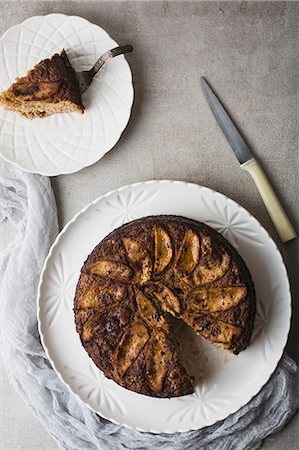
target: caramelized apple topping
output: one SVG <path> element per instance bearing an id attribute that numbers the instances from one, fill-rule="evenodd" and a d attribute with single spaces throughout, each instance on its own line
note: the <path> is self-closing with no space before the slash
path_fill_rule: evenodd
<path id="1" fill-rule="evenodd" d="M 198 314 L 198 316 L 194 316 L 192 321 L 193 322 L 189 324 L 194 327 L 196 331 L 204 337 L 208 338 L 211 342 L 219 343 L 225 345 L 229 347 L 233 342 L 242 332 L 242 328 L 240 327 L 229 324 L 209 316 L 202 314 Z"/>
<path id="2" fill-rule="evenodd" d="M 147 253 L 137 241 L 129 238 L 123 238 L 123 242 L 126 250 L 127 255 L 129 260 L 134 264 L 141 262 L 147 255 Z"/>
<path id="3" fill-rule="evenodd" d="M 77 306 L 79 308 L 88 309 L 93 308 L 97 309 L 100 305 L 99 298 L 99 293 L 102 291 L 98 289 L 92 289 L 78 299 Z"/>
<path id="4" fill-rule="evenodd" d="M 154 227 L 154 248 L 155 248 L 154 252 L 155 256 L 154 269 L 154 273 L 157 274 L 161 273 L 167 267 L 171 260 L 173 255 L 173 251 L 172 247 L 171 240 L 168 234 L 163 228 L 159 227 Z"/>
<path id="5" fill-rule="evenodd" d="M 193 278 L 196 285 L 198 286 L 207 284 L 217 280 L 225 275 L 229 268 L 231 260 L 230 256 L 225 252 L 220 259 L 213 260 L 206 263 L 199 263 L 194 272 Z"/>
<path id="6" fill-rule="evenodd" d="M 112 261 L 106 260 L 98 260 L 92 265 L 90 269 L 89 269 L 91 273 L 98 275 L 102 277 L 111 279 L 123 282 L 127 282 L 131 279 L 133 275 L 131 269 L 126 265 L 119 262 Z"/>
<path id="7" fill-rule="evenodd" d="M 92 316 L 88 318 L 88 319 L 83 325 L 83 331 L 82 329 L 81 339 L 85 342 L 89 341 L 94 335 L 96 332 L 97 328 L 99 325 L 94 316 L 92 314 Z"/>
<path id="8" fill-rule="evenodd" d="M 147 349 L 146 360 L 146 373 L 148 382 L 151 389 L 155 392 L 160 392 L 162 389 L 164 380 L 169 369 L 170 364 L 172 356 L 168 342 L 166 337 L 163 332 L 158 332 L 152 337 Z"/>
<path id="9" fill-rule="evenodd" d="M 180 301 L 178 297 L 166 286 L 161 283 L 151 283 L 148 289 L 149 293 L 155 296 L 155 297 L 159 302 L 163 310 L 170 312 L 173 315 L 179 314 L 181 309 Z"/>
<path id="10" fill-rule="evenodd" d="M 134 322 L 130 328 L 126 330 L 120 341 L 116 350 L 116 365 L 119 376 L 123 377 L 128 369 L 134 362 L 145 345 L 149 338 L 149 334 L 147 329 L 145 325 L 140 322 Z"/>
<path id="11" fill-rule="evenodd" d="M 152 271 L 152 262 L 149 256 L 147 251 L 143 249 L 143 247 L 136 241 L 129 238 L 124 238 L 123 241 L 126 250 L 127 256 L 130 262 L 134 268 L 135 274 L 135 281 L 142 284 L 150 280 Z"/>
<path id="12" fill-rule="evenodd" d="M 184 238 L 182 246 L 180 250 L 179 257 L 176 266 L 180 272 L 186 274 L 190 274 L 195 268 L 199 260 L 200 246 L 199 236 L 192 230 L 190 229 L 186 231 Z"/>
<path id="13" fill-rule="evenodd" d="M 193 309 L 197 309 L 201 311 L 208 311 L 213 312 L 226 310 L 239 304 L 240 301 L 246 296 L 247 290 L 245 286 L 238 286 L 234 287 L 216 288 L 212 288 L 198 289 L 193 291 L 188 298 L 189 302 Z"/>
<path id="14" fill-rule="evenodd" d="M 86 350 L 101 370 L 122 386 L 153 397 L 180 396 L 194 391 L 194 384 L 180 358 L 172 330 L 176 322 L 170 315 L 182 321 L 207 340 L 237 354 L 248 346 L 254 317 L 254 297 L 249 275 L 241 260 L 227 242 L 202 224 L 197 227 L 195 222 L 182 219 L 154 219 L 150 217 L 115 231 L 99 244 L 84 265 L 76 291 L 75 306 L 76 329 Z"/>
<path id="15" fill-rule="evenodd" d="M 82 296 L 78 298 L 77 304 L 78 308 L 89 309 L 96 309 L 100 308 L 103 303 L 107 306 L 108 302 L 113 303 L 120 301 L 124 296 L 127 290 L 125 286 L 110 285 L 112 286 L 99 289 L 92 289 L 88 291 Z"/>
<path id="16" fill-rule="evenodd" d="M 163 327 L 167 326 L 167 323 L 163 316 L 159 314 L 157 310 L 151 300 L 139 290 L 137 290 L 136 297 L 136 302 L 138 307 L 139 313 L 143 321 L 151 327 Z"/>

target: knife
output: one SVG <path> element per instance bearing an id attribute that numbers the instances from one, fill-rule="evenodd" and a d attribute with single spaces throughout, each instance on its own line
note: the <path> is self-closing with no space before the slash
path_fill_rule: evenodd
<path id="1" fill-rule="evenodd" d="M 251 152 L 249 148 L 231 119 L 226 111 L 204 77 L 201 77 L 201 86 L 210 108 L 240 164 L 241 168 L 247 171 L 252 177 L 256 185 L 269 214 L 280 238 L 283 243 L 294 239 L 297 235 L 280 202 L 273 189 L 262 168 Z"/>

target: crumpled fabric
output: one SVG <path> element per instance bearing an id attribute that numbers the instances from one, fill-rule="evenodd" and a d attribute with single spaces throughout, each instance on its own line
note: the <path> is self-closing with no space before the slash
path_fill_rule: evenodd
<path id="1" fill-rule="evenodd" d="M 284 427 L 299 407 L 299 369 L 296 363 L 285 354 L 281 360 L 276 370 L 269 381 L 249 403 L 234 414 L 212 426 L 200 430 L 183 433 L 154 435 L 150 433 L 143 433 L 115 424 L 103 419 L 89 409 L 72 395 L 60 380 L 48 361 L 40 341 L 37 325 L 36 310 L 37 288 L 42 267 L 50 247 L 58 233 L 58 224 L 55 200 L 49 178 L 27 173 L 0 159 L 0 222 L 8 218 L 17 229 L 16 239 L 0 254 L 1 324 L 0 330 L 2 356 L 9 379 L 29 408 L 55 440 L 61 449 L 70 450 L 102 450 L 141 449 L 154 450 L 161 449 L 174 450 L 178 449 L 241 450 L 259 448 L 264 438 Z"/>

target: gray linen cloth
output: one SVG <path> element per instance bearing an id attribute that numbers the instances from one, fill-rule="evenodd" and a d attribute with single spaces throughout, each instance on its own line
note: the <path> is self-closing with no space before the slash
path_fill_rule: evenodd
<path id="1" fill-rule="evenodd" d="M 156 435 L 136 431 L 114 424 L 99 417 L 73 396 L 59 379 L 47 359 L 39 338 L 36 315 L 36 297 L 39 278 L 46 255 L 58 231 L 57 213 L 53 192 L 48 178 L 24 172 L 0 159 L 0 197 L 1 213 L 0 222 L 7 218 L 14 224 L 17 230 L 17 238 L 2 252 L 0 262 L 1 284 L 1 339 L 2 355 L 9 379 L 33 413 L 57 442 L 60 448 L 81 450 L 112 449 L 207 449 L 213 450 L 238 449 L 257 449 L 265 437 L 281 429 L 288 421 L 299 407 L 299 369 L 295 362 L 285 355 L 268 383 L 247 405 L 234 414 L 210 427 L 201 430 L 169 435 L 164 434 Z"/>

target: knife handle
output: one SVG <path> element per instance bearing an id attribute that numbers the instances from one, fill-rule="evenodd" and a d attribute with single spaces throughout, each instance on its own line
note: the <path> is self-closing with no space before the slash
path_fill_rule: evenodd
<path id="1" fill-rule="evenodd" d="M 263 201 L 275 227 L 278 234 L 282 242 L 284 243 L 293 239 L 297 236 L 295 231 L 286 214 L 282 206 L 271 185 L 262 168 L 257 160 L 254 159 L 242 165 L 241 164 L 242 169 L 246 170 L 252 177 L 258 189 Z"/>

